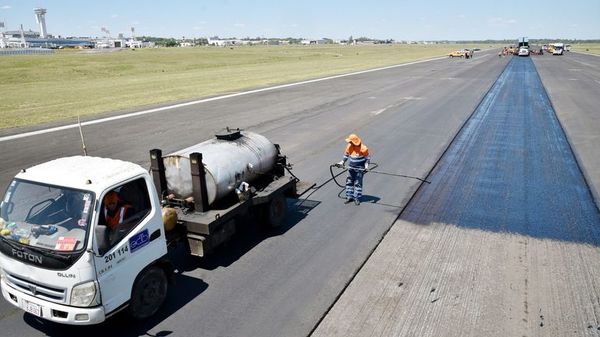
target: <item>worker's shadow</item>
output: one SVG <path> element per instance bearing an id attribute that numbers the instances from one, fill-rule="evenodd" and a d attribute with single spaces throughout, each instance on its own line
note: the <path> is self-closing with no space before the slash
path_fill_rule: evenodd
<path id="1" fill-rule="evenodd" d="M 215 249 L 209 256 L 200 258 L 191 256 L 185 259 L 185 264 L 180 267 L 184 270 L 192 270 L 199 268 L 213 270 L 219 267 L 224 267 L 229 266 L 247 253 L 264 240 L 268 238 L 282 235 L 292 228 L 305 218 L 309 212 L 321 203 L 318 201 L 307 199 L 287 199 L 287 213 L 283 222 L 280 226 L 274 227 L 269 227 L 255 218 L 250 218 L 240 226 L 236 226 L 236 233 L 231 239 Z"/>
<path id="2" fill-rule="evenodd" d="M 360 200 L 362 204 L 363 203 L 372 203 L 376 204 L 382 199 L 378 197 L 370 195 L 363 195 Z"/>
<path id="3" fill-rule="evenodd" d="M 365 195 L 363 194 L 360 198 L 360 202 L 363 203 L 379 204 L 381 198 L 371 195 Z M 341 199 L 345 199 L 346 197 L 345 193 L 346 193 L 344 189 L 342 189 L 338 194 L 338 198 Z M 390 206 L 385 204 L 384 204 L 384 206 Z"/>
<path id="4" fill-rule="evenodd" d="M 91 326 L 72 326 L 59 324 L 42 319 L 26 313 L 24 315 L 24 321 L 30 326 L 42 332 L 48 336 L 95 336 L 99 335 L 106 336 L 170 336 L 174 331 L 160 331 L 153 334 L 148 333 L 153 328 L 178 311 L 208 288 L 208 284 L 200 279 L 181 274 L 175 273 L 173 281 L 169 286 L 168 293 L 164 303 L 155 315 L 145 320 L 133 320 L 128 314 L 126 309 L 109 318 L 104 322 L 100 324 Z"/>

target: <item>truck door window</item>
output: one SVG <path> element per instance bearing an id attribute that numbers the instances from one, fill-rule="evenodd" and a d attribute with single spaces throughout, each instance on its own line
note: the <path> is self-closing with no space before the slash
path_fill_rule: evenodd
<path id="1" fill-rule="evenodd" d="M 146 184 L 145 179 L 141 178 L 117 187 L 108 192 L 103 196 L 99 221 L 99 226 L 106 226 L 106 234 L 104 240 L 109 241 L 100 246 L 107 247 L 109 249 L 119 242 L 147 216 L 150 212 L 150 201 Z"/>

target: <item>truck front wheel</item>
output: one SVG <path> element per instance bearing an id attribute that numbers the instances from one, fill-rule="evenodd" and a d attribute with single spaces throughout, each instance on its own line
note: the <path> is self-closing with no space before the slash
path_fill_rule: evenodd
<path id="1" fill-rule="evenodd" d="M 136 280 L 133 286 L 131 298 L 129 306 L 129 311 L 132 316 L 137 319 L 145 319 L 155 314 L 163 303 L 167 294 L 168 282 L 164 271 L 158 267 L 154 266 L 147 269 L 140 274 Z"/>

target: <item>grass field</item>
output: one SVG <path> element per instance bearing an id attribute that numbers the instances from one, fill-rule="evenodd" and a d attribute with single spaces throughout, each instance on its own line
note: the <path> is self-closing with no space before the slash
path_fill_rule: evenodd
<path id="1" fill-rule="evenodd" d="M 570 48 L 574 51 L 584 52 L 596 54 L 600 55 L 600 44 L 575 44 Z"/>
<path id="2" fill-rule="evenodd" d="M 0 105 L 0 129 L 12 128 L 61 121 L 76 121 L 77 115 L 88 116 L 108 112 L 123 111 L 170 102 L 190 100 L 213 95 L 234 92 L 246 89 L 313 78 L 446 55 L 452 50 L 474 47 L 474 45 L 382 45 L 360 46 L 327 45 L 323 46 L 259 46 L 224 48 L 212 47 L 123 50 L 107 53 L 96 53 L 73 51 L 61 51 L 53 55 L 0 56 L 0 90 L 4 93 Z M 478 48 L 490 48 L 478 44 Z"/>

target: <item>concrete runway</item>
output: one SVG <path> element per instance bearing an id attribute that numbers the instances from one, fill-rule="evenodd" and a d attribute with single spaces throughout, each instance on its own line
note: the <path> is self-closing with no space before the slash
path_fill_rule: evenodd
<path id="1" fill-rule="evenodd" d="M 599 276 L 600 217 L 596 206 L 530 58 L 514 58 L 430 175 L 431 184 L 422 186 L 378 248 L 316 331 L 313 336 L 541 336 L 596 335 L 600 327 L 596 313 L 599 309 L 597 283 Z"/>
<path id="2" fill-rule="evenodd" d="M 345 135 L 356 131 L 368 146 L 381 171 L 425 177 L 432 169 L 450 142 L 503 70 L 510 58 L 497 58 L 494 52 L 484 52 L 469 60 L 446 59 L 244 96 L 86 127 L 84 131 L 89 153 L 132 161 L 147 167 L 147 150 L 157 147 L 169 152 L 210 138 L 213 132 L 225 126 L 240 127 L 261 133 L 280 144 L 294 166 L 294 173 L 303 179 L 321 183 L 329 178 L 328 165 L 341 159 Z M 37 320 L 2 302 L 0 306 L 0 325 L 7 334 L 35 336 L 117 332 L 121 335 L 228 336 L 307 336 L 327 312 L 390 228 L 419 185 L 419 181 L 379 175 L 368 175 L 365 179 L 365 200 L 360 206 L 344 205 L 337 196 L 340 189 L 330 183 L 317 191 L 300 207 L 293 207 L 283 228 L 265 233 L 249 229 L 212 258 L 202 261 L 178 255 L 176 261 L 181 272 L 164 308 L 155 318 L 143 324 L 133 325 L 124 316 L 118 316 L 95 328 L 63 327 Z M 80 154 L 79 134 L 75 129 L 1 143 L 0 187 L 4 188 L 19 169 L 60 156 Z M 474 241 L 473 245 L 464 248 L 484 255 L 491 248 Z M 519 247 L 520 236 L 508 238 L 508 243 Z M 424 256 L 415 254 L 410 257 L 416 262 Z M 466 231 L 476 237 L 478 232 L 462 227 Z M 125 324 L 125 328 L 114 330 L 117 323 Z M 596 246 L 582 245 L 594 253 Z M 575 60 L 580 55 L 568 54 Z"/>

